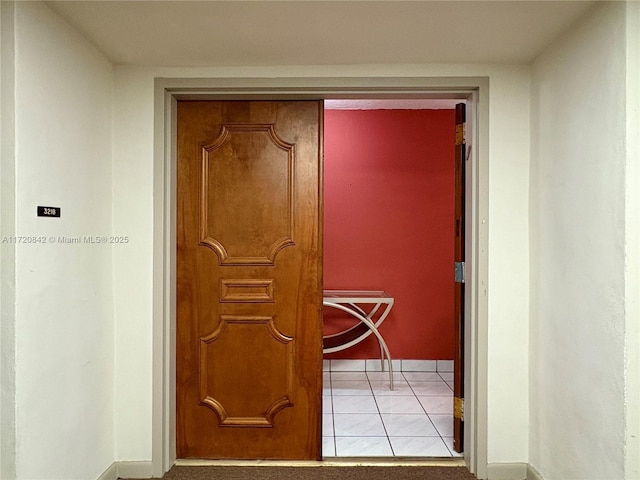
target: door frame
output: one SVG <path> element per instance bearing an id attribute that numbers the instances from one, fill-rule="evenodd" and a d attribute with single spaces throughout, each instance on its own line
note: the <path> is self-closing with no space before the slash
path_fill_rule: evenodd
<path id="1" fill-rule="evenodd" d="M 488 254 L 489 106 L 489 78 L 485 77 L 283 77 L 279 78 L 154 78 L 153 284 L 152 450 L 152 475 L 161 477 L 176 461 L 176 407 L 175 403 L 176 381 L 176 279 L 176 109 L 178 100 L 241 100 L 380 99 L 448 99 L 465 101 L 471 106 L 467 119 L 473 143 L 470 160 L 471 191 L 466 194 L 466 210 L 471 212 L 469 238 L 466 247 L 465 279 L 467 284 L 465 299 L 467 307 L 465 338 L 465 415 L 464 458 L 470 471 L 480 478 L 485 478 L 487 469 L 488 439 Z"/>

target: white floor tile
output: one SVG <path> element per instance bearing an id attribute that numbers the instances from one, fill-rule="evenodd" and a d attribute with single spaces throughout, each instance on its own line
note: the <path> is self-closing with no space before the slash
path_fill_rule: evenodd
<path id="1" fill-rule="evenodd" d="M 326 457 L 335 456 L 335 438 L 332 436 L 328 437 L 323 437 L 322 440 L 322 453 L 323 457 Z"/>
<path id="2" fill-rule="evenodd" d="M 323 395 L 322 400 L 322 410 L 323 414 L 328 414 L 333 413 L 332 404 L 332 397 L 329 395 Z"/>
<path id="3" fill-rule="evenodd" d="M 325 387 L 325 388 L 330 386 L 331 377 L 331 373 L 329 372 L 323 372 L 323 387 Z"/>
<path id="4" fill-rule="evenodd" d="M 334 431 L 336 436 L 386 436 L 386 432 L 379 414 L 334 414 Z"/>
<path id="5" fill-rule="evenodd" d="M 461 456 L 453 451 L 453 422 L 452 413 L 453 397 L 452 390 L 445 381 L 453 377 L 451 372 L 401 372 L 394 371 L 394 391 L 389 390 L 388 372 L 340 371 L 325 372 L 323 376 L 324 384 L 323 407 L 323 457 L 363 457 L 386 456 L 426 457 L 440 457 Z M 354 363 L 347 363 L 342 368 L 352 368 Z"/>
<path id="6" fill-rule="evenodd" d="M 365 373 L 370 381 L 389 381 L 389 371 L 381 372 L 376 372 L 369 371 Z M 394 371 L 393 376 L 394 380 L 405 382 L 405 379 L 403 375 L 401 371 Z"/>
<path id="7" fill-rule="evenodd" d="M 378 456 L 394 456 L 387 437 L 381 436 L 379 437 L 368 437 L 364 438 L 354 437 L 336 437 L 336 456 L 358 457 L 367 456 L 365 457 Z"/>
<path id="8" fill-rule="evenodd" d="M 453 417 L 450 415 L 428 415 L 435 426 L 440 436 L 445 437 L 453 437 Z"/>
<path id="9" fill-rule="evenodd" d="M 422 396 L 422 395 L 417 398 L 428 414 L 444 414 L 452 416 L 453 414 L 453 397 L 449 395 L 445 396 L 431 395 Z"/>
<path id="10" fill-rule="evenodd" d="M 387 396 L 381 395 L 376 397 L 376 402 L 378 406 L 378 410 L 382 413 L 409 414 L 424 414 L 424 409 L 415 396 Z"/>
<path id="11" fill-rule="evenodd" d="M 331 360 L 331 372 L 342 371 L 365 371 L 365 360 L 351 360 L 347 359 L 343 360 L 341 359 L 337 360 L 333 359 L 335 360 Z"/>
<path id="12" fill-rule="evenodd" d="M 401 436 L 405 437 L 438 436 L 438 433 L 426 414 L 422 415 L 414 414 L 381 414 L 388 437 Z"/>
<path id="13" fill-rule="evenodd" d="M 331 381 L 367 381 L 368 379 L 366 372 L 331 372 Z"/>
<path id="14" fill-rule="evenodd" d="M 436 372 L 437 368 L 437 361 L 433 360 L 402 360 L 402 371 L 405 372 L 411 371 L 424 372 L 430 372 L 428 371 Z"/>
<path id="15" fill-rule="evenodd" d="M 438 374 L 444 381 L 449 382 L 453 382 L 454 380 L 454 373 L 452 372 L 438 372 Z"/>
<path id="16" fill-rule="evenodd" d="M 410 384 L 413 391 L 417 396 L 428 395 L 453 395 L 453 390 L 444 382 L 415 382 L 411 381 Z"/>
<path id="17" fill-rule="evenodd" d="M 368 381 L 333 381 L 331 390 L 333 396 L 348 395 L 373 395 L 370 385 Z"/>
<path id="18" fill-rule="evenodd" d="M 333 397 L 333 413 L 378 413 L 379 411 L 373 396 L 359 395 L 338 395 Z"/>
<path id="19" fill-rule="evenodd" d="M 439 374 L 435 372 L 403 372 L 405 379 L 410 382 L 413 381 L 444 381 Z"/>
<path id="20" fill-rule="evenodd" d="M 372 381 L 370 382 L 373 393 L 377 396 L 396 396 L 415 395 L 409 386 L 409 384 L 403 381 L 396 381 L 394 378 L 394 389 L 390 391 L 390 383 L 388 380 L 384 381 Z"/>
<path id="21" fill-rule="evenodd" d="M 454 361 L 452 360 L 437 360 L 437 371 L 440 372 L 453 372 L 454 370 Z"/>
<path id="22" fill-rule="evenodd" d="M 439 457 L 451 457 L 451 454 L 441 438 L 439 437 L 389 437 L 393 450 L 395 456 L 404 456 Z"/>
<path id="23" fill-rule="evenodd" d="M 333 421 L 333 415 L 331 414 L 323 414 L 322 433 L 323 436 L 333 436 L 334 434 Z"/>

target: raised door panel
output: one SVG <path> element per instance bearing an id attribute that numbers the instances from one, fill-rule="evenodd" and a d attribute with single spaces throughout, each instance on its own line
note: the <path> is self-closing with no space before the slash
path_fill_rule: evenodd
<path id="1" fill-rule="evenodd" d="M 222 265 L 273 265 L 277 253 L 284 247 L 293 245 L 293 201 L 295 146 L 278 137 L 273 124 L 224 124 L 216 141 L 202 147 L 201 242 L 211 247 L 217 254 Z"/>

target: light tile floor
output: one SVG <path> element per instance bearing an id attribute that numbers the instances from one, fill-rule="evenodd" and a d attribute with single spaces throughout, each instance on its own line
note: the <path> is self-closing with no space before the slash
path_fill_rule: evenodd
<path id="1" fill-rule="evenodd" d="M 324 372 L 323 411 L 323 457 L 457 457 L 461 455 L 453 451 L 453 374 L 430 372 L 394 372 L 394 391 L 389 390 L 389 372 L 332 372 Z"/>

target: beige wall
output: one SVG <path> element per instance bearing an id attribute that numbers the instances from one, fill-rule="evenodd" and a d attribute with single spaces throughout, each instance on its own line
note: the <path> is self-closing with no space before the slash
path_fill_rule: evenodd
<path id="1" fill-rule="evenodd" d="M 23 479 L 97 478 L 114 460 L 114 301 L 111 245 L 84 243 L 84 237 L 110 235 L 112 219 L 111 117 L 113 69 L 110 62 L 42 3 L 17 2 L 10 20 L 14 29 L 15 59 L 12 68 L 15 82 L 10 96 L 15 105 L 13 149 L 16 157 L 3 158 L 3 170 L 14 167 L 14 183 L 3 184 L 3 196 L 12 194 L 15 201 L 6 204 L 14 216 L 14 234 L 24 239 L 11 247 L 10 243 L 1 243 L 3 258 L 6 246 L 15 260 L 12 269 L 2 269 L 3 286 L 14 282 L 13 299 L 3 296 L 3 307 L 14 308 L 12 345 L 15 350 L 14 365 L 9 365 L 15 375 L 13 398 L 3 396 L 3 412 L 13 410 L 14 444 L 6 447 L 11 452 L 3 463 L 3 474 Z M 36 205 L 62 207 L 61 218 L 37 218 Z M 66 244 L 62 238 L 83 238 L 82 243 Z M 3 450 L 5 430 L 3 422 Z"/>
<path id="2" fill-rule="evenodd" d="M 531 363 L 530 462 L 546 480 L 637 478 L 637 471 L 629 471 L 629 464 L 637 464 L 637 441 L 625 436 L 630 427 L 637 437 L 637 425 L 627 423 L 628 408 L 637 413 L 637 399 L 632 406 L 624 392 L 630 379 L 637 387 L 637 352 L 633 353 L 636 363 L 629 372 L 624 348 L 629 341 L 637 343 L 637 303 L 633 312 L 628 310 L 629 301 L 637 302 L 638 292 L 628 288 L 637 283 L 637 265 L 628 261 L 637 257 L 637 206 L 634 219 L 625 208 L 625 190 L 637 198 L 637 184 L 626 177 L 630 165 L 637 165 L 637 159 L 627 154 L 628 136 L 637 134 L 637 116 L 635 128 L 629 131 L 625 112 L 631 87 L 635 92 L 637 109 L 637 71 L 633 87 L 626 85 L 627 68 L 632 65 L 626 54 L 627 33 L 625 28 L 627 4 L 615 2 L 605 4 L 545 51 L 533 64 L 532 87 L 531 263 Z M 626 275 L 631 267 L 635 280 Z M 626 452 L 625 443 L 636 448 Z"/>
<path id="3" fill-rule="evenodd" d="M 0 424 L 0 478 L 7 478 L 11 479 L 15 477 L 15 288 L 15 245 L 0 245 Z M 6 2 L 0 2 L 0 206 L 0 235 L 15 236 L 15 57 L 14 26 L 14 11 L 13 4 Z"/>
<path id="4" fill-rule="evenodd" d="M 625 27 L 626 39 L 626 146 L 625 221 L 626 259 L 625 272 L 625 313 L 626 317 L 625 346 L 625 413 L 626 417 L 625 448 L 625 479 L 640 478 L 640 397 L 637 393 L 640 389 L 640 201 L 640 90 L 638 86 L 640 82 L 640 2 L 627 2 L 626 7 L 626 23 Z"/>

